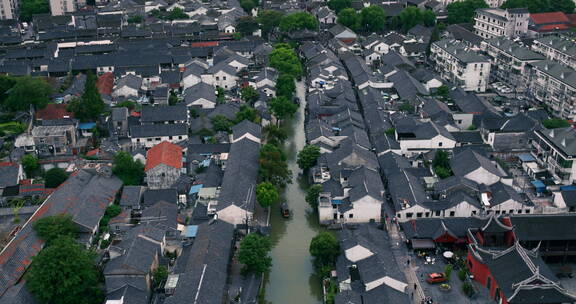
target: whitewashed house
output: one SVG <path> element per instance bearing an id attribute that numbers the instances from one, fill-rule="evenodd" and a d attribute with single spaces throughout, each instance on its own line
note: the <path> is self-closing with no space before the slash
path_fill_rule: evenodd
<path id="1" fill-rule="evenodd" d="M 147 155 L 147 160 L 145 168 L 146 180 L 149 189 L 166 189 L 171 187 L 179 178 L 183 167 L 182 156 L 183 156 L 181 147 L 175 144 L 168 142 L 162 142 L 148 150 Z"/>

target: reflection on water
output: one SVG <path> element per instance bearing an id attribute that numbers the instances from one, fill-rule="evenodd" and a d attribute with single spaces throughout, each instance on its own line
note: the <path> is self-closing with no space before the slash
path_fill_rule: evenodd
<path id="1" fill-rule="evenodd" d="M 300 170 L 296 163 L 296 154 L 305 145 L 304 124 L 304 110 L 305 104 L 304 87 L 301 82 L 297 84 L 297 94 L 302 102 L 298 113 L 294 119 L 290 122 L 291 126 L 287 126 L 289 130 L 289 141 L 285 145 L 289 169 L 293 172 L 292 183 L 287 186 L 281 199 L 287 202 L 292 212 L 291 218 L 287 219 L 282 218 L 278 207 L 272 207 L 271 222 L 272 226 L 271 233 L 272 242 L 274 246 L 271 253 L 273 260 L 272 268 L 266 279 L 265 294 L 265 304 L 279 304 L 288 303 L 307 304 L 322 303 L 321 285 L 319 279 L 315 276 L 312 261 L 308 251 L 310 241 L 320 229 L 317 216 L 312 212 L 305 200 L 306 178 L 301 177 Z"/>

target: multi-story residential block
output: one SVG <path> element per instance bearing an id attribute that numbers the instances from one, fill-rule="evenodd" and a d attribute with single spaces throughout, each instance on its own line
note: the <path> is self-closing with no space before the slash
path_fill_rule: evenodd
<path id="1" fill-rule="evenodd" d="M 547 36 L 534 40 L 532 46 L 532 50 L 542 54 L 552 61 L 556 61 L 560 63 L 573 69 L 576 69 L 576 46 L 573 41 L 561 36 Z"/>
<path id="2" fill-rule="evenodd" d="M 527 9 L 511 9 L 505 10 L 497 8 L 487 8 L 485 9 L 478 9 L 476 12 L 474 28 L 476 34 L 483 38 L 489 39 L 496 37 L 519 37 L 527 34 L 530 14 Z"/>
<path id="3" fill-rule="evenodd" d="M 530 68 L 528 79 L 529 79 L 528 88 L 529 95 L 536 100 L 543 103 L 549 107 L 556 116 L 568 119 L 574 119 L 576 115 L 576 109 L 575 105 L 576 99 L 576 71 L 559 63 L 547 59 L 542 61 L 534 62 L 529 64 Z"/>
<path id="4" fill-rule="evenodd" d="M 431 54 L 430 58 L 435 64 L 436 70 L 440 73 L 441 77 L 468 91 L 485 92 L 489 79 L 491 65 L 489 59 L 471 50 L 461 42 L 454 40 L 449 40 L 445 39 L 433 43 L 431 47 Z"/>
<path id="5" fill-rule="evenodd" d="M 0 0 L 0 20 L 4 20 L 17 19 L 18 15 L 18 7 L 19 1 L 15 0 Z"/>
<path id="6" fill-rule="evenodd" d="M 32 129 L 32 135 L 36 148 L 40 154 L 53 155 L 64 155 L 72 153 L 72 148 L 76 147 L 77 137 L 76 125 L 72 124 L 68 124 L 66 125 L 57 125 L 37 126 Z"/>
<path id="7" fill-rule="evenodd" d="M 490 80 L 503 82 L 516 90 L 516 92 L 524 92 L 528 86 L 526 80 L 528 73 L 528 63 L 540 61 L 545 59 L 543 55 L 533 52 L 528 48 L 518 44 L 508 39 L 502 38 L 495 38 L 482 41 L 482 49 L 490 59 L 492 66 L 490 76 Z"/>
<path id="8" fill-rule="evenodd" d="M 549 171 L 553 176 L 564 184 L 572 184 L 576 179 L 576 130 L 571 127 L 565 128 L 538 130 L 534 132 L 535 136 L 532 145 L 534 149 L 533 153 L 538 163 Z"/>
<path id="9" fill-rule="evenodd" d="M 50 4 L 51 14 L 54 16 L 63 15 L 67 13 L 71 13 L 76 11 L 80 8 L 86 6 L 86 0 L 50 0 Z"/>

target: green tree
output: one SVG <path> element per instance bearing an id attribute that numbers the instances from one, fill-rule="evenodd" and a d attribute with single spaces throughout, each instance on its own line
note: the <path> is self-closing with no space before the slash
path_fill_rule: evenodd
<path id="1" fill-rule="evenodd" d="M 408 102 L 404 102 L 404 103 L 400 105 L 399 110 L 406 112 L 412 113 L 414 111 L 414 107 Z"/>
<path id="2" fill-rule="evenodd" d="M 286 47 L 282 46 L 278 47 L 278 45 L 271 53 L 269 56 L 270 66 L 278 70 L 282 74 L 287 74 L 292 76 L 296 78 L 302 75 L 302 67 L 299 59 L 293 49 Z"/>
<path id="3" fill-rule="evenodd" d="M 395 136 L 396 132 L 395 128 L 391 128 L 393 127 L 390 128 L 384 131 L 386 132 L 383 132 L 387 135 Z"/>
<path id="4" fill-rule="evenodd" d="M 315 165 L 318 158 L 321 154 L 320 152 L 320 148 L 314 145 L 307 145 L 298 153 L 297 158 L 297 163 L 300 168 L 304 171 L 306 171 L 311 168 Z"/>
<path id="5" fill-rule="evenodd" d="M 239 110 L 236 114 L 236 123 L 242 122 L 244 120 L 248 120 L 252 122 L 257 123 L 260 121 L 260 117 L 257 110 L 247 105 L 242 105 Z"/>
<path id="6" fill-rule="evenodd" d="M 6 93 L 16 84 L 16 79 L 13 77 L 6 75 L 0 75 L 0 104 L 3 104 L 6 99 L 10 96 Z"/>
<path id="7" fill-rule="evenodd" d="M 386 15 L 384 10 L 382 7 L 375 5 L 371 5 L 371 6 L 363 8 L 360 14 L 361 16 L 362 27 L 363 29 L 371 32 L 375 32 L 383 30 L 386 22 Z"/>
<path id="8" fill-rule="evenodd" d="M 31 154 L 27 154 L 22 157 L 21 162 L 22 165 L 27 177 L 29 178 L 33 177 L 40 167 L 38 162 L 38 158 L 35 155 Z"/>
<path id="9" fill-rule="evenodd" d="M 278 78 L 276 82 L 276 96 L 283 96 L 291 100 L 296 89 L 294 77 L 292 75 L 286 74 L 281 74 Z"/>
<path id="10" fill-rule="evenodd" d="M 501 7 L 506 9 L 513 8 L 527 8 L 531 14 L 537 13 L 562 11 L 567 14 L 571 14 L 574 12 L 575 6 L 574 2 L 571 0 L 507 0 Z"/>
<path id="11" fill-rule="evenodd" d="M 251 36 L 253 32 L 254 32 L 259 29 L 259 25 L 257 21 L 254 17 L 250 16 L 243 16 L 245 17 L 241 17 L 236 20 L 236 30 L 241 33 L 245 36 Z"/>
<path id="12" fill-rule="evenodd" d="M 25 76 L 16 78 L 14 86 L 12 87 L 8 96 L 5 101 L 5 105 L 9 110 L 16 111 L 25 111 L 29 110 L 29 106 L 32 105 L 37 109 L 44 108 L 48 103 L 53 90 L 44 79 L 35 77 Z"/>
<path id="13" fill-rule="evenodd" d="M 258 100 L 259 96 L 259 94 L 257 90 L 253 87 L 248 85 L 242 88 L 241 87 L 240 93 L 241 97 L 246 103 L 253 104 Z"/>
<path id="14" fill-rule="evenodd" d="M 269 106 L 272 113 L 279 121 L 286 119 L 293 116 L 296 112 L 299 106 L 286 98 L 287 97 L 279 96 L 281 97 L 274 98 L 269 101 Z"/>
<path id="15" fill-rule="evenodd" d="M 281 12 L 273 10 L 261 10 L 263 11 L 259 11 L 258 15 L 257 20 L 260 24 L 262 30 L 265 35 L 269 34 L 273 29 L 279 26 L 283 15 Z"/>
<path id="16" fill-rule="evenodd" d="M 332 233 L 323 231 L 325 232 L 321 232 L 312 239 L 309 248 L 309 252 L 316 260 L 320 265 L 330 265 L 334 264 L 336 259 L 340 252 L 340 248 L 339 243 L 335 236 Z"/>
<path id="17" fill-rule="evenodd" d="M 216 116 L 212 117 L 211 121 L 213 128 L 214 131 L 219 132 L 217 131 L 227 132 L 229 133 L 233 124 L 232 123 L 229 119 L 222 115 L 214 115 Z"/>
<path id="18" fill-rule="evenodd" d="M 286 161 L 286 157 L 282 150 L 278 146 L 268 143 L 262 146 L 259 157 L 259 175 L 262 181 L 267 181 L 278 187 L 282 187 L 290 182 L 290 178 L 292 173 L 288 168 Z"/>
<path id="19" fill-rule="evenodd" d="M 309 13 L 305 12 L 295 12 L 297 13 L 292 13 L 283 17 L 280 22 L 279 26 L 282 31 L 287 32 L 297 31 L 306 29 L 314 31 L 317 31 L 318 27 L 318 22 L 317 18 Z"/>
<path id="20" fill-rule="evenodd" d="M 175 7 L 175 8 L 168 12 L 167 16 L 166 14 L 166 19 L 169 20 L 176 20 L 189 19 L 189 17 L 181 8 L 177 7 Z"/>
<path id="21" fill-rule="evenodd" d="M 449 97 L 449 93 L 450 91 L 448 86 L 444 85 L 442 85 L 436 89 L 435 95 L 443 98 L 444 99 L 448 99 Z"/>
<path id="22" fill-rule="evenodd" d="M 318 198 L 320 194 L 322 191 L 322 186 L 318 184 L 314 184 L 307 189 L 305 200 L 315 211 L 318 206 Z"/>
<path id="23" fill-rule="evenodd" d="M 346 8 L 342 10 L 338 13 L 337 20 L 338 23 L 347 27 L 354 31 L 358 31 L 361 27 L 361 17 L 354 9 L 350 8 Z"/>
<path id="24" fill-rule="evenodd" d="M 170 90 L 169 101 L 168 99 L 169 105 L 174 105 L 178 103 L 179 101 L 177 95 L 173 89 L 171 92 Z"/>
<path id="25" fill-rule="evenodd" d="M 442 179 L 446 178 L 452 175 L 449 158 L 448 152 L 442 150 L 438 150 L 436 153 L 432 162 L 432 165 L 434 169 L 434 172 Z"/>
<path id="26" fill-rule="evenodd" d="M 112 170 L 115 175 L 123 181 L 124 185 L 139 185 L 142 183 L 144 176 L 144 165 L 138 160 L 135 161 L 129 153 L 123 151 L 119 151 L 114 157 Z"/>
<path id="27" fill-rule="evenodd" d="M 351 8 L 352 2 L 351 0 L 329 0 L 328 3 L 328 7 L 336 12 L 337 15 L 341 10 L 342 10 L 346 8 Z"/>
<path id="28" fill-rule="evenodd" d="M 257 0 L 241 0 L 240 3 L 241 7 L 245 10 L 246 13 L 251 14 L 252 10 L 259 4 Z"/>
<path id="29" fill-rule="evenodd" d="M 94 254 L 85 250 L 71 238 L 59 238 L 49 246 L 40 251 L 38 255 L 33 258 L 32 264 L 27 276 L 26 283 L 29 291 L 39 300 L 44 303 L 67 304 L 83 303 L 88 304 L 97 304 L 102 303 L 103 299 L 99 277 L 99 273 L 94 264 L 96 258 Z"/>
<path id="30" fill-rule="evenodd" d="M 267 142 L 279 144 L 284 142 L 288 137 L 288 135 L 285 129 L 284 129 L 279 126 L 271 124 L 269 124 L 264 127 L 263 127 L 262 131 L 265 137 Z"/>
<path id="31" fill-rule="evenodd" d="M 48 188 L 55 188 L 57 187 L 65 181 L 68 177 L 67 173 L 62 169 L 58 168 L 53 168 L 45 172 L 44 176 L 45 180 L 45 186 Z"/>
<path id="32" fill-rule="evenodd" d="M 563 128 L 571 126 L 569 125 L 571 124 L 567 121 L 563 119 L 557 118 L 553 118 L 551 119 L 547 119 L 542 121 L 543 126 L 548 129 Z"/>
<path id="33" fill-rule="evenodd" d="M 217 87 L 217 103 L 224 103 L 225 101 L 225 90 L 223 88 L 219 87 Z"/>
<path id="34" fill-rule="evenodd" d="M 257 185 L 256 192 L 256 197 L 258 201 L 262 207 L 266 208 L 279 201 L 279 194 L 277 189 L 272 183 L 268 182 L 262 182 Z"/>
<path id="35" fill-rule="evenodd" d="M 130 111 L 135 109 L 136 105 L 134 102 L 127 100 L 125 101 L 124 101 L 117 103 L 115 107 L 125 107 L 129 109 Z"/>
<path id="36" fill-rule="evenodd" d="M 422 23 L 424 26 L 429 27 L 435 26 L 436 22 L 436 16 L 434 12 L 430 10 L 425 10 L 422 14 Z"/>
<path id="37" fill-rule="evenodd" d="M 446 7 L 448 15 L 447 23 L 451 24 L 462 23 L 472 23 L 475 15 L 475 10 L 482 8 L 487 8 L 488 6 L 484 0 L 465 0 L 463 1 L 453 2 Z"/>
<path id="38" fill-rule="evenodd" d="M 19 7 L 20 13 L 20 21 L 24 22 L 28 22 L 32 21 L 33 15 L 40 14 L 45 14 L 50 13 L 50 9 L 49 2 L 45 0 L 22 0 Z"/>
<path id="39" fill-rule="evenodd" d="M 75 117 L 83 121 L 92 121 L 97 120 L 105 108 L 105 104 L 102 100 L 98 90 L 96 86 L 96 76 L 92 72 L 88 72 L 85 86 L 85 90 L 83 94 L 80 99 L 76 99 L 69 104 L 68 109 L 74 113 Z"/>
<path id="40" fill-rule="evenodd" d="M 129 24 L 142 23 L 143 19 L 142 16 L 138 15 L 136 15 L 129 17 L 127 20 L 127 21 Z"/>
<path id="41" fill-rule="evenodd" d="M 33 228 L 39 237 L 49 246 L 53 242 L 59 238 L 66 237 L 74 239 L 77 237 L 78 231 L 76 224 L 72 220 L 71 216 L 67 215 L 60 214 L 60 215 L 49 216 L 36 220 L 33 225 Z"/>
<path id="42" fill-rule="evenodd" d="M 248 272 L 261 273 L 268 271 L 272 264 L 272 260 L 269 254 L 272 245 L 269 238 L 255 233 L 249 234 L 242 240 L 238 254 L 238 260 L 245 265 L 244 270 Z"/>
<path id="43" fill-rule="evenodd" d="M 155 289 L 158 289 L 162 287 L 164 282 L 167 280 L 169 274 L 167 268 L 164 266 L 158 266 L 153 272 L 153 285 Z"/>

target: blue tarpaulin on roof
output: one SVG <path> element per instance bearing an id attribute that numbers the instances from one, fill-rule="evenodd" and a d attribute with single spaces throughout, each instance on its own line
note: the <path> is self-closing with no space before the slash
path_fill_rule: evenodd
<path id="1" fill-rule="evenodd" d="M 337 200 L 333 199 L 332 202 L 332 204 L 336 204 L 337 205 L 342 204 L 342 200 Z"/>
<path id="2" fill-rule="evenodd" d="M 90 130 L 97 125 L 96 124 L 95 122 L 88 122 L 86 123 L 79 123 L 79 124 L 78 128 L 82 130 Z"/>
<path id="3" fill-rule="evenodd" d="M 199 192 L 199 190 L 203 188 L 203 184 L 197 184 L 199 185 L 194 185 L 190 188 L 189 195 L 195 194 Z"/>
<path id="4" fill-rule="evenodd" d="M 566 186 L 561 186 L 560 189 L 562 191 L 576 190 L 576 186 L 572 185 L 568 185 Z"/>
<path id="5" fill-rule="evenodd" d="M 520 156 L 519 154 L 519 159 L 523 162 L 531 162 L 535 161 L 535 158 L 530 154 L 521 154 Z"/>
<path id="6" fill-rule="evenodd" d="M 534 187 L 535 187 L 537 192 L 544 192 L 546 188 L 546 185 L 542 182 L 538 180 L 536 180 L 531 182 Z"/>
<path id="7" fill-rule="evenodd" d="M 186 231 L 185 235 L 187 238 L 191 238 L 196 237 L 198 229 L 198 226 L 196 225 L 191 225 L 186 227 Z"/>

